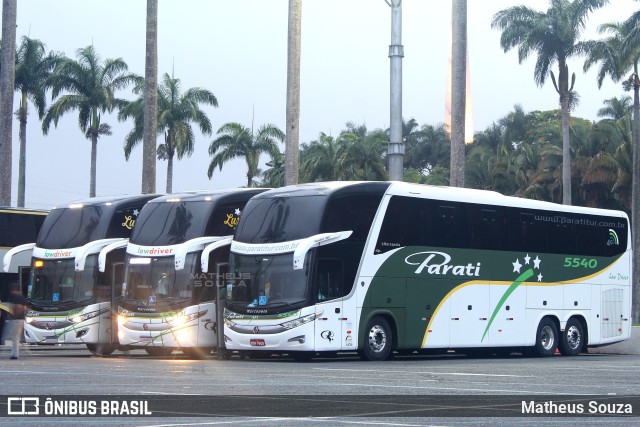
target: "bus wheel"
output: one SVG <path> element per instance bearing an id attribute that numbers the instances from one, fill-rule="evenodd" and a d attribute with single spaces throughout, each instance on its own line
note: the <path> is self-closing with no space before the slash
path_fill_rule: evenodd
<path id="1" fill-rule="evenodd" d="M 562 355 L 569 356 L 574 356 L 579 354 L 582 349 L 584 342 L 584 335 L 581 323 L 576 318 L 570 318 L 566 325 L 564 333 L 561 334 L 559 342 L 559 349 Z"/>
<path id="2" fill-rule="evenodd" d="M 393 333 L 387 320 L 382 317 L 376 316 L 370 320 L 366 329 L 365 330 L 365 337 L 363 351 L 365 358 L 372 361 L 381 361 L 387 359 L 392 353 Z"/>
<path id="3" fill-rule="evenodd" d="M 86 345 L 89 351 L 93 354 L 97 356 L 105 357 L 110 355 L 116 350 L 116 346 L 112 344 L 97 344 L 87 343 Z"/>
<path id="4" fill-rule="evenodd" d="M 164 356 L 168 356 L 173 352 L 173 348 L 165 347 L 145 347 L 145 351 L 146 351 L 148 355 L 157 357 Z"/>
<path id="5" fill-rule="evenodd" d="M 540 323 L 537 330 L 535 347 L 535 351 L 538 356 L 543 357 L 553 356 L 558 346 L 558 339 L 559 335 L 557 326 L 550 318 L 543 318 Z"/>

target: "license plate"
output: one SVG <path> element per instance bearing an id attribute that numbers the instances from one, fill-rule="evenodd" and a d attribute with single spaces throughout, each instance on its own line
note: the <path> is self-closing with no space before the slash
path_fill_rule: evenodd
<path id="1" fill-rule="evenodd" d="M 250 341 L 250 345 L 253 346 L 265 346 L 265 342 L 264 339 L 251 339 Z"/>
<path id="2" fill-rule="evenodd" d="M 57 343 L 58 341 L 58 337 L 56 336 L 48 336 L 44 337 L 46 342 L 53 342 Z"/>
<path id="3" fill-rule="evenodd" d="M 140 341 L 143 342 L 148 342 L 152 341 L 152 338 L 149 336 L 140 336 Z"/>

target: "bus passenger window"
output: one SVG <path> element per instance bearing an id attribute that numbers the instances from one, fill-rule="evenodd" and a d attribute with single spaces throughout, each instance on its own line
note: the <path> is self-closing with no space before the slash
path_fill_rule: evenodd
<path id="1" fill-rule="evenodd" d="M 316 297 L 318 302 L 320 302 L 337 298 L 344 296 L 349 293 L 350 289 L 345 292 L 343 288 L 343 272 L 342 261 L 339 259 L 318 259 L 316 270 Z"/>
<path id="2" fill-rule="evenodd" d="M 512 212 L 510 233 L 511 245 L 511 250 L 516 251 L 535 251 L 543 253 L 547 253 L 547 231 L 546 222 L 536 219 L 535 215 L 531 213 L 526 213 L 516 209 Z"/>

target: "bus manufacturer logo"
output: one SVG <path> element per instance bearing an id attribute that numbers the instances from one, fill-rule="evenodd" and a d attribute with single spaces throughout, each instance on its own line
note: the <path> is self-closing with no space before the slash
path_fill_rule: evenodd
<path id="1" fill-rule="evenodd" d="M 321 333 L 321 338 L 324 339 L 329 340 L 327 341 L 332 342 L 334 338 L 334 334 L 332 331 L 326 330 Z"/>
<path id="2" fill-rule="evenodd" d="M 253 333 L 256 334 L 260 333 L 260 330 L 258 326 L 255 326 L 253 329 Z"/>

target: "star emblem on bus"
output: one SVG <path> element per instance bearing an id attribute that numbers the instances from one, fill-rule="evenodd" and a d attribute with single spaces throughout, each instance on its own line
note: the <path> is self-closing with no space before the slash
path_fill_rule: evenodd
<path id="1" fill-rule="evenodd" d="M 543 276 L 540 269 L 541 260 L 538 255 L 532 260 L 530 255 L 527 253 L 523 258 L 524 265 L 520 263 L 520 258 L 518 257 L 515 262 L 511 262 L 513 269 L 513 273 L 518 273 L 519 275 L 508 287 L 501 298 L 496 305 L 482 337 L 481 341 L 483 341 L 487 334 L 495 318 L 504 304 L 512 293 L 523 283 L 535 275 L 534 270 L 538 270 L 537 281 L 542 283 Z M 525 267 L 524 272 L 520 273 L 523 267 Z"/>
<path id="2" fill-rule="evenodd" d="M 523 258 L 525 264 L 521 264 L 518 257 L 515 262 L 512 263 L 513 267 L 513 272 L 516 273 L 521 274 L 521 268 L 531 264 L 531 261 L 533 261 L 533 270 L 540 270 L 540 265 L 542 260 L 536 254 L 536 258 L 532 260 L 530 255 L 526 254 Z M 542 281 L 543 276 L 540 272 L 537 276 L 538 282 Z M 526 269 L 525 273 L 528 271 Z"/>

